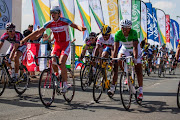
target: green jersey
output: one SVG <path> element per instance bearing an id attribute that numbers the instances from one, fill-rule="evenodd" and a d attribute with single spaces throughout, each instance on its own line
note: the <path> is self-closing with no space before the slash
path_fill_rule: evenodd
<path id="1" fill-rule="evenodd" d="M 114 41 L 117 42 L 121 42 L 122 46 L 123 46 L 127 49 L 133 49 L 133 41 L 138 41 L 138 39 L 137 32 L 135 30 L 131 29 L 129 34 L 128 37 L 125 37 L 122 31 L 123 30 L 120 30 L 115 33 L 115 37 Z"/>

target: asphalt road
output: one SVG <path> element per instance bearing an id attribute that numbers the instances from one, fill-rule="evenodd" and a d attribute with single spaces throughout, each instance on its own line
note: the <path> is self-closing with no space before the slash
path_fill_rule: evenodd
<path id="1" fill-rule="evenodd" d="M 109 119 L 114 120 L 131 120 L 129 119 L 138 120 L 180 120 L 180 109 L 177 108 L 176 100 L 177 86 L 180 79 L 180 72 L 179 68 L 176 72 L 176 75 L 168 75 L 164 78 L 158 78 L 156 74 L 151 74 L 149 77 L 145 76 L 144 79 L 144 99 L 141 107 L 133 100 L 129 111 L 125 110 L 122 105 L 120 99 L 119 90 L 111 100 L 104 92 L 99 103 L 94 103 L 92 95 L 92 87 L 87 90 L 89 91 L 83 92 L 80 87 L 80 82 L 78 76 L 76 79 L 76 91 L 75 96 L 71 104 L 67 104 L 67 103 L 63 98 L 63 96 L 55 96 L 55 100 L 51 107 L 45 108 L 42 104 L 39 98 L 37 86 L 38 86 L 36 82 L 31 82 L 31 83 L 27 91 L 21 96 L 17 95 L 14 89 L 7 88 L 2 96 L 0 96 L 0 120 L 55 120 L 59 119 L 64 120 L 102 120 L 100 119 L 107 120 Z"/>

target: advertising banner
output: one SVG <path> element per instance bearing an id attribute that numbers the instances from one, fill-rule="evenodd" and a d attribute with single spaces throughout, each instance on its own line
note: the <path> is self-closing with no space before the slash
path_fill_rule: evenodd
<path id="1" fill-rule="evenodd" d="M 166 44 L 167 48 L 170 48 L 170 16 L 168 15 L 166 15 Z"/>
<path id="2" fill-rule="evenodd" d="M 142 0 L 141 2 L 141 26 L 140 37 L 140 41 L 144 40 L 146 38 L 147 40 L 147 9 L 146 5 Z"/>
<path id="3" fill-rule="evenodd" d="M 156 9 L 154 8 L 152 8 L 153 10 L 152 9 L 153 13 L 153 31 L 154 35 L 152 36 L 155 38 L 153 38 L 155 46 L 156 45 L 160 45 L 159 40 L 158 28 L 157 19 Z"/>

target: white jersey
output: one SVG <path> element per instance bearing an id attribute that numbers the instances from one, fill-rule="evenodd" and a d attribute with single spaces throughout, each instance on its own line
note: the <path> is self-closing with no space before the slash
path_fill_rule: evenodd
<path id="1" fill-rule="evenodd" d="M 96 44 L 98 44 L 103 47 L 103 48 L 108 47 L 114 46 L 114 38 L 111 34 L 109 38 L 109 39 L 105 41 L 102 35 L 100 35 L 97 40 Z"/>
<path id="2" fill-rule="evenodd" d="M 167 52 L 168 54 L 168 49 L 167 48 L 163 49 L 162 46 L 159 50 L 159 53 L 161 53 L 161 56 L 166 55 Z"/>

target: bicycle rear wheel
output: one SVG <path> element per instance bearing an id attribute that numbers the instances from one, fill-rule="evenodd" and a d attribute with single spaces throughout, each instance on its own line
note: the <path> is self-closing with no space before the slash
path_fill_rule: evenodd
<path id="1" fill-rule="evenodd" d="M 179 109 L 180 107 L 180 81 L 179 83 L 177 93 L 177 105 Z"/>
<path id="2" fill-rule="evenodd" d="M 57 78 L 54 74 L 50 73 L 50 69 L 45 69 L 41 74 L 39 82 L 39 93 L 40 99 L 44 106 L 49 107 L 52 103 L 54 101 L 55 93 L 55 87 L 54 82 L 56 78 L 57 80 Z"/>
<path id="3" fill-rule="evenodd" d="M 127 76 L 124 72 L 121 74 L 120 81 L 120 94 L 121 100 L 123 105 L 126 110 L 129 110 L 131 104 L 132 92 L 131 94 L 130 80 L 129 75 Z"/>
<path id="4" fill-rule="evenodd" d="M 94 81 L 93 88 L 93 98 L 95 102 L 98 102 L 102 94 L 104 87 L 104 74 L 102 73 L 102 69 L 98 69 L 97 74 Z"/>
<path id="5" fill-rule="evenodd" d="M 70 84 L 71 86 L 72 87 L 68 88 L 67 93 L 66 91 L 63 95 L 65 100 L 69 103 L 71 102 L 74 96 L 75 92 L 75 79 L 72 71 L 70 70 L 72 69 L 67 69 L 67 76 L 68 76 L 67 80 L 67 84 Z"/>
<path id="6" fill-rule="evenodd" d="M 29 75 L 29 73 L 27 69 L 24 65 L 21 64 L 19 68 L 18 75 L 19 73 L 18 81 L 14 84 L 14 88 L 16 92 L 20 95 L 21 95 L 25 92 L 27 88 L 29 83 L 29 78 L 30 80 Z"/>
<path id="7" fill-rule="evenodd" d="M 81 88 L 84 92 L 86 90 L 89 85 L 89 79 L 93 79 L 91 78 L 89 78 L 90 70 L 90 65 L 85 65 L 85 66 L 82 72 L 81 77 Z"/>
<path id="8" fill-rule="evenodd" d="M 2 95 L 6 87 L 7 79 L 6 71 L 4 67 L 0 67 L 0 75 L 1 73 L 0 78 L 0 97 Z"/>

